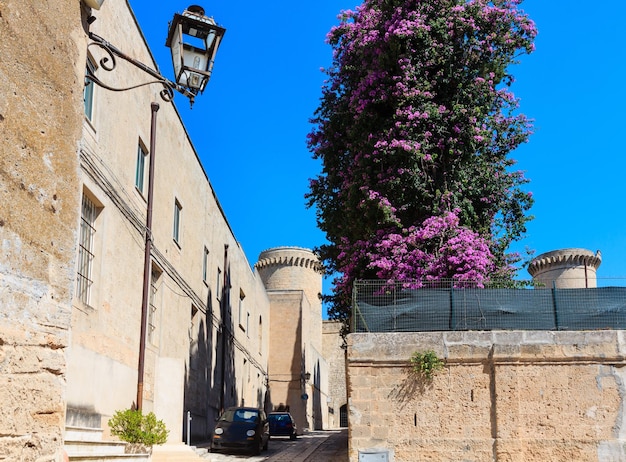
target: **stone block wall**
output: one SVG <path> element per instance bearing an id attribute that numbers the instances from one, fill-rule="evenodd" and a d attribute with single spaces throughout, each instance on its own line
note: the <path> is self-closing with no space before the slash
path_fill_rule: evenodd
<path id="1" fill-rule="evenodd" d="M 348 338 L 348 380 L 350 439 L 350 461 L 357 461 L 360 453 L 370 449 L 387 450 L 395 462 L 440 461 L 558 462 L 583 461 L 626 461 L 624 413 L 626 342 L 624 331 L 608 331 L 552 332 L 545 331 L 401 333 L 387 334 L 350 334 Z M 433 350 L 446 361 L 445 368 L 429 381 L 411 372 L 408 361 L 413 352 Z"/>
<path id="2" fill-rule="evenodd" d="M 81 111 L 84 67 L 80 3 L 76 1 L 38 2 L 27 0 L 0 0 L 0 459 L 4 461 L 43 461 L 62 460 L 62 441 L 65 416 L 65 350 L 69 341 L 76 236 L 79 208 L 78 164 L 77 149 L 83 117 Z"/>
<path id="3" fill-rule="evenodd" d="M 323 321 L 323 355 L 329 366 L 329 387 L 328 391 L 329 399 L 328 406 L 329 404 L 328 429 L 335 429 L 341 427 L 341 408 L 347 403 L 346 384 L 346 372 L 345 349 L 342 348 L 343 343 L 343 339 L 340 333 L 341 331 L 342 323 L 337 321 Z"/>

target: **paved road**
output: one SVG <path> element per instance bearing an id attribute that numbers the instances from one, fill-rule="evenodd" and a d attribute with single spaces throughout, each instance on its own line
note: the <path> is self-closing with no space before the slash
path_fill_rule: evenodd
<path id="1" fill-rule="evenodd" d="M 211 453 L 204 454 L 203 458 L 207 459 L 212 462 L 231 462 L 244 460 L 251 462 L 348 462 L 347 439 L 347 429 L 340 430 L 316 431 L 306 433 L 294 441 L 284 438 L 274 438 L 269 441 L 268 451 L 258 456 L 217 454 Z"/>

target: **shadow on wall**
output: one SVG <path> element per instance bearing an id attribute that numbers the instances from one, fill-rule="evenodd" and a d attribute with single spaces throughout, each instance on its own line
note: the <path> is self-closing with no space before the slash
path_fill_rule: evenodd
<path id="1" fill-rule="evenodd" d="M 237 405 L 239 401 L 235 378 L 232 308 L 230 301 L 230 269 L 227 265 L 219 301 L 220 317 L 215 316 L 213 293 L 210 289 L 207 298 L 207 311 L 203 312 L 192 306 L 191 315 L 189 361 L 185 373 L 184 408 L 182 417 L 183 433 L 183 442 L 187 441 L 188 416 L 192 417 L 189 423 L 190 443 L 207 442 L 214 428 L 215 422 L 224 408 Z"/>
<path id="2" fill-rule="evenodd" d="M 214 352 L 212 347 L 213 327 L 211 320 L 211 291 L 209 291 L 208 302 L 208 312 L 202 312 L 192 305 L 189 333 L 189 360 L 185 367 L 184 406 L 182 420 L 182 428 L 183 442 L 188 440 L 188 427 L 190 431 L 189 438 L 191 442 L 206 440 L 208 433 L 209 414 L 208 410 L 209 402 L 209 396 L 215 395 L 214 384 L 211 378 L 210 366 L 213 362 Z M 188 417 L 192 418 L 188 426 Z"/>
<path id="3" fill-rule="evenodd" d="M 282 350 L 286 356 L 291 353 L 288 370 L 273 371 L 274 374 L 288 373 L 289 378 L 286 389 L 286 396 L 281 390 L 276 398 L 281 401 L 278 403 L 273 401 L 275 395 L 268 395 L 269 403 L 268 409 L 275 411 L 286 411 L 290 412 L 296 422 L 298 434 L 302 434 L 303 430 L 310 426 L 307 420 L 306 409 L 307 401 L 302 397 L 305 393 L 305 388 L 304 375 L 306 370 L 305 357 L 305 351 L 302 347 L 302 320 L 301 315 L 298 318 L 297 324 L 294 328 L 292 337 L 287 333 L 285 339 L 275 340 L 284 342 L 286 347 Z M 286 345 L 287 339 L 291 340 L 293 338 L 293 347 L 290 353 Z"/>
<path id="4" fill-rule="evenodd" d="M 234 322 L 233 320 L 231 301 L 231 290 L 230 267 L 228 261 L 227 252 L 228 248 L 226 246 L 225 251 L 224 264 L 225 268 L 222 295 L 220 300 L 221 318 L 220 330 L 218 333 L 217 349 L 218 353 L 217 357 L 219 362 L 215 369 L 215 378 L 219 385 L 219 401 L 220 405 L 216 418 L 226 408 L 239 405 L 238 391 L 236 386 L 235 367 Z"/>
<path id="5" fill-rule="evenodd" d="M 395 387 L 391 391 L 388 397 L 394 401 L 399 403 L 399 409 L 402 410 L 410 403 L 414 400 L 415 396 L 422 395 L 433 386 L 431 381 L 415 373 L 408 368 L 407 369 L 405 378 Z"/>
<path id="6" fill-rule="evenodd" d="M 320 384 L 321 382 L 321 375 L 319 359 L 314 366 L 313 383 L 312 390 L 313 408 L 314 430 L 323 430 L 323 421 Z"/>

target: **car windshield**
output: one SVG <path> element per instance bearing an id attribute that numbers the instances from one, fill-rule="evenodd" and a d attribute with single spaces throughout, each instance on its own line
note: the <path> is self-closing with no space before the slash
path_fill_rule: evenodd
<path id="1" fill-rule="evenodd" d="M 226 410 L 219 420 L 229 422 L 257 422 L 259 414 L 257 410 L 243 409 L 230 409 Z"/>

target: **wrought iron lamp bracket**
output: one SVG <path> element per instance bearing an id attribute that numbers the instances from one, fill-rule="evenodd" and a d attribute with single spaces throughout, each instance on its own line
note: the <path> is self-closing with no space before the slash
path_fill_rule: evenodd
<path id="1" fill-rule="evenodd" d="M 92 42 L 88 44 L 87 48 L 95 46 L 103 50 L 107 54 L 99 60 L 99 64 L 102 69 L 108 72 L 115 70 L 117 63 L 116 57 L 120 58 L 124 60 L 145 72 L 154 78 L 153 80 L 122 88 L 113 87 L 105 83 L 93 74 L 89 67 L 85 78 L 101 87 L 114 92 L 121 92 L 153 84 L 161 84 L 163 88 L 160 93 L 161 98 L 166 102 L 170 102 L 174 97 L 174 90 L 189 98 L 191 107 L 193 105 L 196 93 L 166 78 L 156 71 L 137 60 L 127 55 L 110 43 L 101 37 L 95 34 L 90 32 L 89 36 Z"/>

